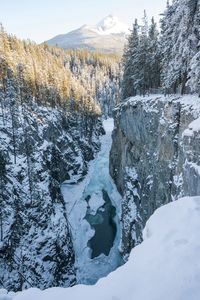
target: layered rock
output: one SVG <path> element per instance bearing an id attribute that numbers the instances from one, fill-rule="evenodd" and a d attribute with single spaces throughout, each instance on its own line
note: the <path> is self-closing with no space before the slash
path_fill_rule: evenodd
<path id="1" fill-rule="evenodd" d="M 194 96 L 180 97 L 176 96 L 172 97 L 154 96 L 144 98 L 140 97 L 130 98 L 115 109 L 115 128 L 113 134 L 113 143 L 110 155 L 110 172 L 120 192 L 123 196 L 122 207 L 122 220 L 123 226 L 121 250 L 125 257 L 130 252 L 131 248 L 141 241 L 141 236 L 142 230 L 147 220 L 158 207 L 176 199 L 181 196 L 192 196 L 199 195 L 200 191 L 200 145 L 199 141 L 200 135 L 200 121 L 198 119 L 200 111 L 200 99 Z"/>

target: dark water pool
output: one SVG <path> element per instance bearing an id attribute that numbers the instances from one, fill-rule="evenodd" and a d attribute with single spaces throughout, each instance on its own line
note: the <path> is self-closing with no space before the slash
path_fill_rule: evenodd
<path id="1" fill-rule="evenodd" d="M 105 190 L 102 190 L 102 196 L 105 202 L 105 204 L 101 207 L 97 211 L 96 215 L 91 215 L 89 212 L 89 208 L 85 218 L 88 222 L 89 222 L 91 226 L 95 231 L 95 233 L 91 240 L 89 240 L 88 245 L 91 248 L 92 252 L 91 257 L 92 259 L 99 256 L 100 254 L 104 254 L 108 256 L 113 245 L 116 235 L 117 230 L 114 218 L 116 214 L 116 210 L 114 206 L 113 206 L 108 194 Z M 88 201 L 90 197 L 89 195 L 86 199 L 86 201 Z"/>

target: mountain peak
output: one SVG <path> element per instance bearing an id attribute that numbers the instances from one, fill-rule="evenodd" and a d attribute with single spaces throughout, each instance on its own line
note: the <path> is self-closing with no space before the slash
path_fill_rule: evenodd
<path id="1" fill-rule="evenodd" d="M 97 23 L 97 27 L 99 27 L 103 29 L 104 30 L 108 30 L 113 27 L 117 25 L 119 22 L 118 18 L 117 17 L 112 15 L 108 15 L 99 22 Z"/>
<path id="2" fill-rule="evenodd" d="M 89 25 L 85 24 L 79 28 L 62 35 L 57 36 L 48 41 L 48 44 L 52 45 L 56 45 L 62 48 L 67 49 L 82 49 L 86 48 L 91 50 L 109 53 L 115 53 L 122 54 L 124 46 L 126 39 L 126 35 L 129 33 L 128 26 L 118 20 L 118 18 L 112 15 L 108 15 L 103 19 L 95 25 Z"/>
<path id="3" fill-rule="evenodd" d="M 119 20 L 117 17 L 111 14 L 104 18 L 99 22 L 96 25 L 97 28 L 99 32 L 103 34 L 122 33 L 128 33 L 128 26 L 120 21 Z"/>

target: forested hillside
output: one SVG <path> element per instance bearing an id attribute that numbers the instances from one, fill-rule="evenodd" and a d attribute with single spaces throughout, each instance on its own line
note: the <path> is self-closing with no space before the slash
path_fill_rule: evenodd
<path id="1" fill-rule="evenodd" d="M 154 19 L 152 19 L 150 25 L 145 12 L 141 26 L 136 19 L 128 40 L 128 44 L 125 50 L 123 61 L 124 76 L 122 90 L 122 98 L 124 99 L 130 96 L 134 96 L 138 94 L 155 93 L 163 92 L 167 94 L 176 93 L 200 93 L 200 24 L 200 2 L 197 0 L 184 0 L 182 1 L 176 0 L 171 4 L 167 3 L 167 7 L 161 19 L 161 32 L 159 33 Z"/>
<path id="2" fill-rule="evenodd" d="M 120 74 L 119 58 L 114 56 L 97 54 L 86 51 L 66 51 L 44 45 L 37 45 L 28 41 L 22 41 L 13 36 L 8 35 L 1 27 L 0 36 L 0 286 L 12 290 L 18 290 L 26 287 L 37 286 L 43 289 L 52 286 L 68 286 L 76 283 L 76 271 L 74 267 L 74 253 L 70 226 L 60 186 L 63 181 L 73 178 L 74 183 L 81 181 L 88 172 L 88 162 L 93 159 L 100 146 L 99 137 L 104 133 L 100 117 L 102 111 L 106 117 L 110 113 L 118 98 Z"/>
<path id="3" fill-rule="evenodd" d="M 106 109 L 104 106 L 105 99 L 110 104 L 109 113 L 119 97 L 120 63 L 120 58 L 114 55 L 108 55 L 97 53 L 93 53 L 86 50 L 78 51 L 66 51 L 43 44 L 44 45 L 37 45 L 29 41 L 22 41 L 13 36 L 7 34 L 1 26 L 0 33 L 0 48 L 1 70 L 1 84 L 4 89 L 5 80 L 11 80 L 14 85 L 22 87 L 26 94 L 24 98 L 27 100 L 34 97 L 34 100 L 39 104 L 47 105 L 52 107 L 59 106 L 68 111 L 86 111 L 91 114 L 100 114 L 101 103 L 103 109 L 107 113 Z"/>

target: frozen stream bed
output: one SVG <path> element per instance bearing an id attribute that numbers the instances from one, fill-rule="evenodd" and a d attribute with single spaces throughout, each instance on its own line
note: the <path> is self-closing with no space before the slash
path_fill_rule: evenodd
<path id="1" fill-rule="evenodd" d="M 90 164 L 89 171 L 84 180 L 76 184 L 71 184 L 65 181 L 62 186 L 62 191 L 66 205 L 68 218 L 71 229 L 75 254 L 75 262 L 77 273 L 77 277 L 78 283 L 87 284 L 94 284 L 100 278 L 105 276 L 122 264 L 122 260 L 119 251 L 120 237 L 121 225 L 120 227 L 121 203 L 121 198 L 112 179 L 109 174 L 109 154 L 112 141 L 113 119 L 104 120 L 104 126 L 106 133 L 101 139 L 101 149 L 96 158 Z"/>

